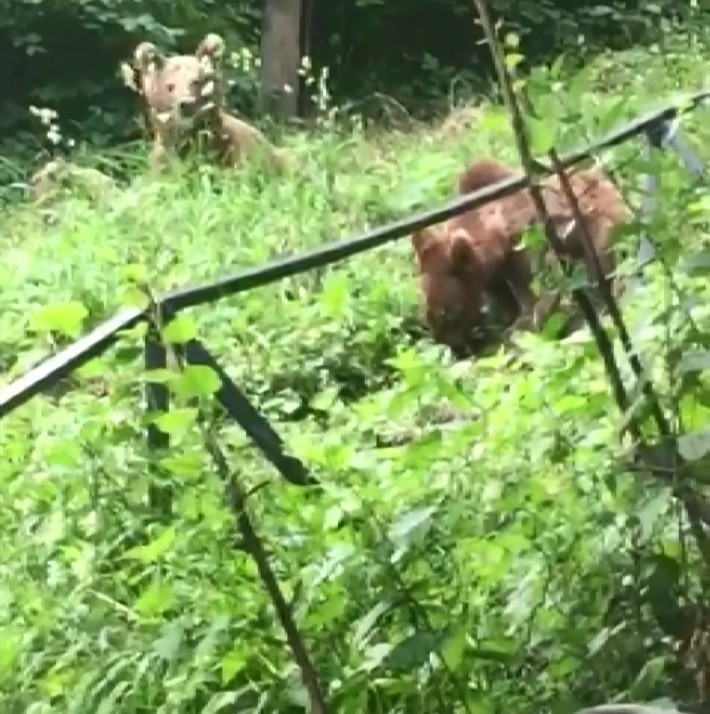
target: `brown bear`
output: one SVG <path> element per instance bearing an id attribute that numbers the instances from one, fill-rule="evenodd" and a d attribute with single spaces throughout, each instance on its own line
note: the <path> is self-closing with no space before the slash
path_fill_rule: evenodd
<path id="1" fill-rule="evenodd" d="M 194 55 L 175 55 L 167 58 L 152 43 L 144 42 L 138 45 L 134 52 L 132 66 L 122 65 L 124 82 L 142 96 L 148 127 L 153 137 L 151 165 L 154 170 L 160 168 L 168 152 L 173 151 L 183 153 L 186 146 L 197 134 L 205 134 L 217 152 L 220 163 L 227 166 L 234 166 L 249 152 L 261 149 L 276 168 L 285 169 L 289 163 L 284 153 L 272 145 L 258 129 L 228 113 L 223 107 L 222 74 L 222 59 L 224 52 L 224 42 L 220 36 L 210 33 L 200 42 Z"/>
<path id="2" fill-rule="evenodd" d="M 436 340 L 449 346 L 456 355 L 463 355 L 469 351 L 473 331 L 480 325 L 482 304 L 488 299 L 508 313 L 508 318 L 531 317 L 535 325 L 543 317 L 541 304 L 549 302 L 549 295 L 539 304 L 532 290 L 533 270 L 531 251 L 519 244 L 522 235 L 538 218 L 529 190 L 523 190 L 459 215 L 438 226 L 422 229 L 411 236 L 419 268 L 425 315 Z M 594 245 L 594 252 L 607 276 L 615 267 L 610 242 L 611 229 L 627 218 L 627 210 L 617 189 L 597 168 L 566 173 Z M 556 175 L 543 181 L 543 198 L 561 238 L 564 257 L 572 261 L 587 260 L 582 232 L 578 227 Z M 459 178 L 458 193 L 467 193 L 512 177 L 517 172 L 487 157 L 472 164 Z M 596 277 L 594 266 L 587 264 L 591 277 Z"/>

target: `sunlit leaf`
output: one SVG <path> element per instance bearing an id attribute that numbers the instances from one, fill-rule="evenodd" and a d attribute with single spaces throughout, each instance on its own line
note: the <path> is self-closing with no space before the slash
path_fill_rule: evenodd
<path id="1" fill-rule="evenodd" d="M 55 331 L 73 338 L 77 337 L 81 334 L 84 321 L 88 314 L 88 310 L 83 303 L 76 301 L 47 305 L 34 312 L 29 319 L 29 328 L 41 332 Z"/>
<path id="2" fill-rule="evenodd" d="M 213 369 L 205 365 L 194 365 L 190 364 L 185 367 L 183 372 L 171 383 L 171 388 L 176 394 L 185 399 L 210 396 L 219 390 L 221 386 L 221 381 L 217 372 Z"/>
<path id="3" fill-rule="evenodd" d="M 181 625 L 177 623 L 170 623 L 165 628 L 161 637 L 153 643 L 153 648 L 158 655 L 165 660 L 170 661 L 174 660 L 178 654 L 184 637 L 184 631 Z"/>
<path id="4" fill-rule="evenodd" d="M 680 436 L 678 440 L 678 448 L 679 452 L 683 458 L 689 461 L 697 461 L 710 453 L 710 429 L 708 427 Z"/>
<path id="5" fill-rule="evenodd" d="M 176 538 L 176 530 L 172 527 L 168 527 L 163 529 L 159 536 L 147 544 L 133 547 L 124 554 L 124 557 L 138 560 L 144 563 L 148 563 L 155 562 L 168 552 L 175 542 Z"/>
<path id="6" fill-rule="evenodd" d="M 172 607 L 175 601 L 175 593 L 173 588 L 169 583 L 156 580 L 143 589 L 140 595 L 133 604 L 135 610 L 147 616 L 154 616 L 159 615 Z"/>
<path id="7" fill-rule="evenodd" d="M 398 517 L 396 521 L 391 525 L 388 531 L 389 537 L 394 541 L 398 541 L 406 539 L 412 533 L 428 526 L 432 517 L 436 510 L 434 507 L 423 507 L 406 512 Z"/>
<path id="8" fill-rule="evenodd" d="M 184 434 L 193 427 L 196 422 L 199 412 L 198 408 L 173 408 L 155 418 L 154 422 L 161 431 L 172 436 L 178 436 Z"/>
<path id="9" fill-rule="evenodd" d="M 197 326 L 193 318 L 185 312 L 181 312 L 163 327 L 162 332 L 162 338 L 167 342 L 177 344 L 183 344 L 197 337 Z"/>
<path id="10" fill-rule="evenodd" d="M 247 664 L 247 654 L 242 647 L 235 647 L 224 656 L 221 661 L 221 671 L 222 683 L 226 684 L 232 680 Z"/>

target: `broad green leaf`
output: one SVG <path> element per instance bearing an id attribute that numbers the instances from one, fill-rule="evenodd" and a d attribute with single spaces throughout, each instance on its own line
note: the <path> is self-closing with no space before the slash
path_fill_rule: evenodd
<path id="1" fill-rule="evenodd" d="M 680 267 L 689 274 L 695 276 L 702 276 L 707 275 L 710 271 L 710 251 L 703 251 L 692 254 L 683 260 Z"/>
<path id="2" fill-rule="evenodd" d="M 464 653 L 466 649 L 467 641 L 467 631 L 463 628 L 458 628 L 446 638 L 441 648 L 441 656 L 451 671 L 456 672 L 462 661 Z"/>
<path id="3" fill-rule="evenodd" d="M 424 507 L 409 511 L 399 516 L 396 521 L 392 524 L 388 530 L 389 538 L 395 542 L 405 540 L 413 532 L 428 526 L 432 516 L 437 509 L 433 507 Z"/>
<path id="4" fill-rule="evenodd" d="M 182 398 L 186 399 L 210 396 L 219 390 L 221 386 L 221 381 L 217 372 L 208 366 L 202 365 L 186 365 L 182 373 L 171 383 L 171 389 Z"/>
<path id="5" fill-rule="evenodd" d="M 691 372 L 702 371 L 710 368 L 710 350 L 693 349 L 685 352 L 681 357 L 680 366 L 680 370 L 684 372 Z"/>
<path id="6" fill-rule="evenodd" d="M 362 666 L 364 670 L 370 672 L 379 667 L 392 650 L 393 649 L 393 645 L 383 642 L 374 645 L 366 649 L 364 662 Z"/>
<path id="7" fill-rule="evenodd" d="M 13 627 L 5 627 L 0 630 L 0 674 L 4 671 L 9 673 L 17 661 L 21 653 L 21 633 L 13 630 Z"/>
<path id="8" fill-rule="evenodd" d="M 144 563 L 151 563 L 156 561 L 168 552 L 173 545 L 176 539 L 176 530 L 172 527 L 168 527 L 163 529 L 159 536 L 147 544 L 133 547 L 124 554 L 124 558 L 134 559 Z"/>
<path id="9" fill-rule="evenodd" d="M 427 662 L 431 653 L 437 650 L 442 640 L 446 636 L 443 632 L 420 630 L 396 645 L 387 656 L 383 664 L 389 669 L 401 672 L 410 671 L 422 665 Z"/>
<path id="10" fill-rule="evenodd" d="M 317 571 L 313 579 L 312 584 L 314 587 L 325 581 L 337 576 L 342 570 L 343 564 L 347 562 L 356 552 L 355 546 L 350 543 L 337 543 L 329 550 Z"/>
<path id="11" fill-rule="evenodd" d="M 514 69 L 525 59 L 523 55 L 519 53 L 511 52 L 505 54 L 504 60 L 506 65 L 510 70 Z"/>
<path id="12" fill-rule="evenodd" d="M 621 96 L 613 102 L 600 119 L 597 124 L 597 130 L 599 134 L 604 134 L 616 128 L 621 122 L 625 114 L 629 101 L 629 96 Z"/>
<path id="13" fill-rule="evenodd" d="M 486 111 L 480 119 L 476 127 L 481 131 L 489 133 L 501 133 L 509 131 L 510 127 L 510 119 L 507 113 L 503 111 L 492 108 Z"/>
<path id="14" fill-rule="evenodd" d="M 323 286 L 321 296 L 321 304 L 323 312 L 326 316 L 336 319 L 342 316 L 348 303 L 351 288 L 346 277 L 341 273 L 330 273 Z"/>
<path id="15" fill-rule="evenodd" d="M 76 339 L 81 334 L 84 321 L 88 314 L 88 310 L 83 303 L 75 301 L 64 303 L 46 305 L 33 313 L 29 320 L 29 328 L 39 332 L 55 331 Z"/>
<path id="16" fill-rule="evenodd" d="M 666 489 L 661 488 L 656 490 L 649 490 L 641 508 L 638 508 L 637 513 L 641 530 L 642 537 L 647 538 L 651 538 L 656 530 L 662 523 L 663 517 L 671 504 L 670 495 Z"/>
<path id="17" fill-rule="evenodd" d="M 119 702 L 131 688 L 131 681 L 122 681 L 117 683 L 115 687 L 113 687 L 108 695 L 103 697 L 96 711 L 96 714 L 114 714 L 118 707 Z"/>
<path id="18" fill-rule="evenodd" d="M 73 679 L 73 672 L 66 668 L 56 665 L 49 670 L 39 682 L 40 688 L 47 696 L 54 697 L 58 697 L 63 695 Z"/>
<path id="19" fill-rule="evenodd" d="M 161 458 L 159 462 L 160 466 L 176 476 L 187 478 L 198 475 L 204 470 L 206 459 L 204 451 L 192 451 L 169 455 Z"/>
<path id="20" fill-rule="evenodd" d="M 122 267 L 121 271 L 123 279 L 127 281 L 139 284 L 148 284 L 150 277 L 146 267 L 142 264 L 132 263 Z"/>
<path id="21" fill-rule="evenodd" d="M 589 403 L 588 399 L 581 395 L 567 394 L 560 399 L 554 402 L 553 408 L 558 412 L 564 413 L 567 412 L 574 412 L 583 410 Z"/>
<path id="22" fill-rule="evenodd" d="M 200 411 L 196 408 L 173 408 L 155 418 L 154 423 L 161 431 L 172 436 L 179 436 L 184 434 L 189 431 L 195 424 Z"/>
<path id="23" fill-rule="evenodd" d="M 175 600 L 175 593 L 173 587 L 169 583 L 158 580 L 153 580 L 141 593 L 133 605 L 135 610 L 146 616 L 156 616 L 173 607 Z"/>
<path id="24" fill-rule="evenodd" d="M 629 688 L 629 696 L 632 700 L 645 701 L 652 692 L 656 691 L 665 671 L 667 662 L 667 658 L 663 656 L 658 656 L 647 661 L 644 665 L 633 683 Z"/>
<path id="25" fill-rule="evenodd" d="M 310 698 L 307 689 L 300 679 L 292 678 L 287 689 L 286 695 L 289 703 L 305 712 L 310 708 L 309 705 Z"/>
<path id="26" fill-rule="evenodd" d="M 213 695 L 205 707 L 201 710 L 201 714 L 216 714 L 219 712 L 226 710 L 233 711 L 234 706 L 238 703 L 240 696 L 238 692 L 221 692 Z"/>
<path id="27" fill-rule="evenodd" d="M 508 32 L 504 37 L 503 42 L 504 46 L 510 48 L 517 48 L 520 43 L 520 38 L 516 33 L 512 32 Z"/>
<path id="28" fill-rule="evenodd" d="M 173 661 L 178 654 L 184 637 L 184 631 L 182 626 L 177 621 L 169 624 L 164 628 L 162 636 L 153 643 L 153 649 L 161 658 L 167 661 Z"/>
<path id="29" fill-rule="evenodd" d="M 157 368 L 159 369 L 145 370 L 143 374 L 143 378 L 146 382 L 158 384 L 167 384 L 177 379 L 178 375 L 176 372 L 166 368 Z"/>
<path id="30" fill-rule="evenodd" d="M 197 327 L 195 322 L 192 317 L 185 312 L 181 312 L 166 325 L 162 329 L 162 337 L 165 342 L 176 344 L 183 344 L 197 337 Z"/>
<path id="31" fill-rule="evenodd" d="M 619 630 L 623 629 L 625 625 L 617 625 L 614 629 L 607 627 L 602 628 L 589 642 L 587 646 L 587 652 L 590 657 L 598 655 Z"/>
<path id="32" fill-rule="evenodd" d="M 547 118 L 537 119 L 529 116 L 527 122 L 530 139 L 531 151 L 535 157 L 540 157 L 548 154 L 551 149 L 554 148 L 556 140 L 556 120 Z"/>
<path id="33" fill-rule="evenodd" d="M 352 641 L 355 647 L 360 647 L 361 645 L 370 634 L 374 627 L 378 619 L 392 607 L 391 602 L 384 600 L 377 603 L 374 607 L 355 623 L 355 627 L 352 638 Z"/>
<path id="34" fill-rule="evenodd" d="M 247 664 L 247 654 L 242 647 L 235 647 L 222 658 L 221 663 L 221 675 L 222 683 L 226 684 L 232 680 Z"/>
<path id="35" fill-rule="evenodd" d="M 689 461 L 696 461 L 701 459 L 710 452 L 710 428 L 706 427 L 705 428 L 680 436 L 678 440 L 678 448 L 679 452 L 683 458 Z"/>

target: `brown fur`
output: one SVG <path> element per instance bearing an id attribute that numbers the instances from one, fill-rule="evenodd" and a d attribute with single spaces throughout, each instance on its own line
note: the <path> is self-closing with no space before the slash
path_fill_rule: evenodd
<path id="1" fill-rule="evenodd" d="M 505 166 L 494 160 L 486 157 L 475 162 L 465 169 L 459 178 L 458 183 L 458 193 L 461 195 L 475 191 L 505 180 L 510 179 L 516 176 L 517 172 L 510 168 Z"/>
<path id="2" fill-rule="evenodd" d="M 523 232 L 537 221 L 537 214 L 528 190 L 523 190 L 455 217 L 439 226 L 418 231 L 412 237 L 419 267 L 423 301 L 426 318 L 437 340 L 451 347 L 456 354 L 467 352 L 471 333 L 479 324 L 482 303 L 489 297 L 513 316 L 537 314 L 536 299 L 532 291 L 533 270 L 530 252 L 519 244 Z M 594 251 L 605 274 L 611 274 L 615 265 L 610 243 L 611 229 L 626 219 L 627 211 L 615 186 L 595 168 L 567 174 L 592 240 Z M 543 198 L 561 237 L 565 257 L 572 261 L 587 261 L 582 231 L 575 228 L 572 211 L 565 198 L 558 177 L 551 177 L 543 183 Z M 467 193 L 512 177 L 516 172 L 490 159 L 483 159 L 469 166 L 459 179 L 459 193 Z M 587 263 L 592 279 L 597 275 L 594 266 Z"/>
<path id="3" fill-rule="evenodd" d="M 287 168 L 288 160 L 284 153 L 272 145 L 258 129 L 228 113 L 223 107 L 222 76 L 221 62 L 224 51 L 224 42 L 218 35 L 208 34 L 199 44 L 194 55 L 176 55 L 166 58 L 152 43 L 143 42 L 134 50 L 133 67 L 123 66 L 124 79 L 144 100 L 148 126 L 153 138 L 151 165 L 155 170 L 162 165 L 168 153 L 175 151 L 181 152 L 189 139 L 200 133 L 206 134 L 217 151 L 220 163 L 227 166 L 233 166 L 240 162 L 246 154 L 261 148 L 277 169 Z"/>

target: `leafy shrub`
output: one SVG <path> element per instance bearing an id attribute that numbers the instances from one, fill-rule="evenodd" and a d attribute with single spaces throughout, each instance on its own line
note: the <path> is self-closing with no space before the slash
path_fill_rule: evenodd
<path id="1" fill-rule="evenodd" d="M 230 49 L 257 54 L 262 6 L 254 0 L 220 3 L 209 0 L 186 0 L 168 3 L 151 0 L 83 0 L 62 4 L 47 0 L 6 0 L 0 19 L 0 61 L 6 72 L 0 97 L 3 107 L 0 125 L 3 135 L 26 147 L 27 109 L 29 105 L 54 107 L 73 129 L 78 122 L 86 139 L 116 142 L 137 136 L 134 99 L 118 79 L 117 65 L 128 57 L 137 43 L 147 38 L 173 50 L 191 47 L 208 31 L 223 33 Z M 359 111 L 381 114 L 402 105 L 410 112 L 440 107 L 442 102 L 463 101 L 490 83 L 490 63 L 473 18 L 472 4 L 463 0 L 413 0 L 405 5 L 369 0 L 315 3 L 304 3 L 312 25 L 304 48 L 316 69 L 330 67 L 331 86 L 338 104 L 354 101 Z M 621 0 L 594 5 L 569 3 L 564 0 L 496 0 L 495 10 L 505 21 L 505 30 L 521 35 L 524 53 L 533 64 L 565 51 L 580 59 L 600 49 L 626 47 L 641 40 L 647 45 L 677 30 L 679 21 L 687 28 L 707 28 L 704 7 L 667 1 L 642 5 Z M 245 83 L 243 73 L 236 73 L 231 102 L 241 110 L 254 113 L 254 77 Z M 397 102 L 385 101 L 384 95 L 391 95 Z"/>
<path id="2" fill-rule="evenodd" d="M 707 601 L 707 572 L 679 508 L 666 487 L 630 462 L 630 447 L 593 343 L 586 331 L 561 344 L 541 335 L 518 335 L 517 348 L 458 365 L 426 339 L 411 339 L 419 308 L 410 247 L 404 240 L 342 264 L 191 311 L 165 331 L 199 336 L 322 482 L 319 490 L 280 483 L 238 428 L 209 407 L 210 373 L 147 374 L 142 363 L 140 328 L 123 335 L 117 348 L 82 368 L 72 380 L 4 418 L 0 432 L 0 524 L 4 538 L 0 566 L 0 705 L 7 712 L 299 712 L 307 710 L 305 690 L 252 560 L 235 545 L 235 524 L 204 440 L 216 437 L 236 478 L 253 492 L 246 504 L 334 708 L 338 712 L 572 711 L 578 704 L 613 698 L 701 698 L 691 676 L 704 674 L 676 645 L 703 631 L 702 604 Z M 492 152 L 513 162 L 510 134 L 499 106 L 483 104 L 475 132 L 416 123 L 409 132 L 345 132 L 326 123 L 318 133 L 287 139 L 301 170 L 291 179 L 267 180 L 248 166 L 225 175 L 204 167 L 155 182 L 134 176 L 107 206 L 98 207 L 80 193 L 40 211 L 18 203 L 2 215 L 0 358 L 4 383 L 133 299 L 141 281 L 156 293 L 307 248 L 446 197 L 455 171 L 473 155 Z M 707 192 L 691 185 L 672 156 L 647 160 L 629 145 L 610 159 L 633 198 L 640 171 L 660 172 L 663 210 L 651 222 L 661 261 L 623 305 L 641 353 L 691 466 L 688 477 L 701 482 L 706 451 L 708 282 L 706 261 L 683 267 L 682 257 L 706 249 Z M 536 69 L 528 83 L 531 100 L 549 118 L 536 135 L 568 147 L 640 110 L 656 98 L 656 64 L 644 55 L 644 77 L 623 78 L 635 91 L 600 95 L 591 89 L 606 65 L 569 77 L 559 66 Z M 146 381 L 163 377 L 171 384 L 173 408 L 156 422 L 171 438 L 170 449 L 152 454 L 146 449 L 141 393 Z M 145 499 L 158 460 L 159 473 L 174 486 L 174 515 L 158 519 Z M 682 126 L 695 145 L 708 146 L 707 123 L 699 112 Z M 460 417 L 442 424 L 441 408 Z"/>

